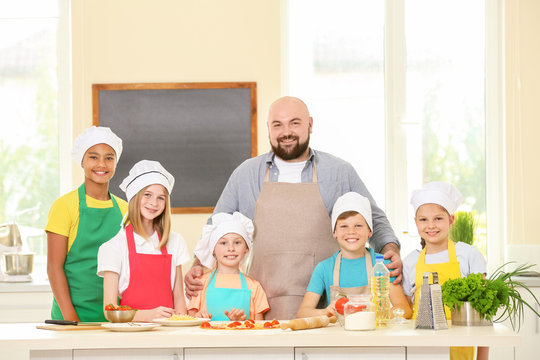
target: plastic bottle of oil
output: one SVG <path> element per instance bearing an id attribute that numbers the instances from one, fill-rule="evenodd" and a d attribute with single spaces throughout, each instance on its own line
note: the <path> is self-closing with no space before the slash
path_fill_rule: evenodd
<path id="1" fill-rule="evenodd" d="M 389 271 L 383 263 L 384 259 L 382 255 L 376 255 L 376 263 L 372 270 L 373 273 L 371 281 L 372 293 L 372 300 L 376 308 L 376 321 L 377 327 L 385 327 L 390 318 L 391 303 L 389 298 L 390 276 Z"/>

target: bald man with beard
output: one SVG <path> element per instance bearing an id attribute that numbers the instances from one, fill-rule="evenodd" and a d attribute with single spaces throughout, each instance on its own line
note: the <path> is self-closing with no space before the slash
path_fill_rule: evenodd
<path id="1" fill-rule="evenodd" d="M 268 297 L 270 311 L 264 315 L 266 319 L 291 319 L 295 316 L 316 264 L 332 255 L 338 248 L 336 241 L 332 238 L 330 215 L 333 205 L 338 197 L 352 190 L 370 199 L 373 216 L 373 235 L 369 241 L 371 248 L 391 259 L 392 276 L 397 276 L 396 282 L 400 282 L 402 265 L 399 253 L 399 243 L 384 213 L 378 206 L 352 166 L 345 161 L 327 153 L 310 149 L 309 142 L 313 120 L 305 103 L 298 98 L 286 96 L 278 99 L 269 108 L 267 124 L 272 151 L 247 160 L 235 169 L 228 181 L 216 205 L 214 213 L 239 211 L 254 221 L 255 229 L 254 240 L 248 274 L 260 282 Z M 203 287 L 199 279 L 203 270 L 196 258 L 193 268 L 185 276 L 186 290 L 188 297 L 195 294 Z"/>

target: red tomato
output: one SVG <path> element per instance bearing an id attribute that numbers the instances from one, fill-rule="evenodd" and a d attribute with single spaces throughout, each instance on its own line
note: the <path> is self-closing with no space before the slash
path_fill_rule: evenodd
<path id="1" fill-rule="evenodd" d="M 346 297 L 341 297 L 343 298 L 338 299 L 335 304 L 335 308 L 338 313 L 342 315 L 344 314 L 344 305 L 350 300 Z"/>
<path id="2" fill-rule="evenodd" d="M 239 322 L 235 321 L 236 322 L 233 322 L 227 325 L 227 327 L 234 328 L 232 327 L 237 327 L 243 325 Z"/>
<path id="3" fill-rule="evenodd" d="M 201 324 L 201 328 L 211 328 L 211 324 L 208 322 L 204 322 Z"/>
<path id="4" fill-rule="evenodd" d="M 253 324 L 255 323 L 255 321 L 251 319 L 246 320 L 250 322 Z"/>
<path id="5" fill-rule="evenodd" d="M 265 322 L 264 324 L 264 328 L 270 328 L 272 327 L 272 323 L 270 322 Z"/>
<path id="6" fill-rule="evenodd" d="M 112 311 L 116 310 L 116 309 L 113 304 L 109 304 L 105 306 L 105 310 L 108 311 Z"/>
<path id="7" fill-rule="evenodd" d="M 132 310 L 129 306 L 125 305 L 121 305 L 123 306 L 120 306 L 116 309 L 119 310 L 123 311 L 128 310 Z"/>
<path id="8" fill-rule="evenodd" d="M 274 319 L 275 320 L 272 320 L 271 324 L 274 326 L 278 326 L 280 324 L 279 321 Z"/>
<path id="9" fill-rule="evenodd" d="M 245 321 L 244 324 L 245 327 L 248 328 L 254 328 L 255 326 L 254 324 L 249 321 Z"/>

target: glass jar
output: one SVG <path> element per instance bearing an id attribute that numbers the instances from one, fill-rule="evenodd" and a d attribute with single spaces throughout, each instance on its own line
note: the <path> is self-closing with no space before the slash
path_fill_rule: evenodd
<path id="1" fill-rule="evenodd" d="M 373 302 L 371 302 L 371 295 L 349 295 L 349 301 L 344 306 L 345 328 L 347 330 L 375 330 L 376 326 L 375 310 L 375 306 Z"/>

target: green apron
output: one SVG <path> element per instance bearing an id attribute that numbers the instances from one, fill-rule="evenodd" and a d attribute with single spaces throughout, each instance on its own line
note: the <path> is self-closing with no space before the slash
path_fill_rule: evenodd
<path id="1" fill-rule="evenodd" d="M 117 234 L 121 226 L 122 216 L 121 211 L 114 197 L 109 194 L 113 204 L 111 208 L 88 208 L 86 202 L 84 182 L 78 189 L 79 205 L 79 223 L 76 237 L 66 257 L 64 268 L 73 305 L 81 322 L 107 321 L 104 316 L 103 309 L 103 281 L 97 274 L 97 256 L 99 247 Z M 51 314 L 52 319 L 64 319 L 55 298 L 54 298 Z"/>

